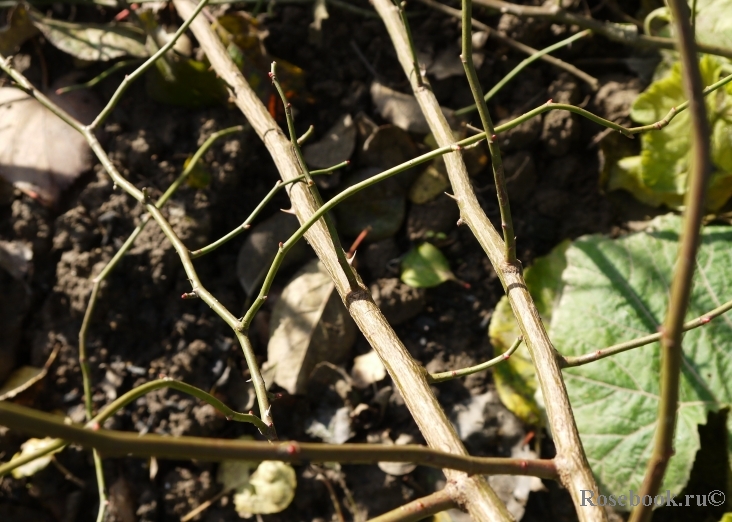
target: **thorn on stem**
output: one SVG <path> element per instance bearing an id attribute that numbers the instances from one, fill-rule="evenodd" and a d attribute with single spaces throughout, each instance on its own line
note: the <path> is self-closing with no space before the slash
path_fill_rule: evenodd
<path id="1" fill-rule="evenodd" d="M 497 139 L 497 135 L 496 134 L 492 134 L 491 137 L 491 142 L 495 141 Z"/>
<path id="2" fill-rule="evenodd" d="M 245 223 L 242 225 L 242 229 L 244 230 L 248 230 L 247 229 L 251 228 L 251 224 L 247 223 Z"/>
<path id="3" fill-rule="evenodd" d="M 289 214 L 295 215 L 296 214 L 293 208 L 289 208 L 291 209 L 280 209 L 281 211 L 286 213 Z"/>
<path id="4" fill-rule="evenodd" d="M 705 316 L 700 318 L 700 323 L 702 324 L 706 324 L 710 322 L 711 320 L 711 318 L 707 316 Z"/>
<path id="5" fill-rule="evenodd" d="M 195 290 L 187 293 L 183 293 L 181 296 L 182 299 L 186 300 L 199 298 L 199 296 Z"/>
<path id="6" fill-rule="evenodd" d="M 551 97 L 546 103 L 546 105 L 551 105 L 553 103 L 553 99 Z"/>
<path id="7" fill-rule="evenodd" d="M 461 218 L 459 218 L 456 224 L 458 227 L 464 225 L 465 223 L 465 221 Z"/>
<path id="8" fill-rule="evenodd" d="M 452 199 L 456 201 L 459 201 L 459 198 L 454 195 L 447 192 L 444 192 L 445 195 Z"/>

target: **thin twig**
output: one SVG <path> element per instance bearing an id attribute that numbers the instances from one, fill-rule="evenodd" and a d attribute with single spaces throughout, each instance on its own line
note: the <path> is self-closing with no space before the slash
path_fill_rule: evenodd
<path id="1" fill-rule="evenodd" d="M 593 351 L 583 355 L 567 357 L 557 354 L 561 368 L 575 367 L 590 363 L 620 353 L 661 340 L 663 333 L 659 333 L 651 334 L 605 348 Z M 713 319 L 723 314 L 732 309 L 732 300 L 710 311 L 703 315 L 685 323 L 681 331 L 685 332 L 706 325 Z"/>
<path id="2" fill-rule="evenodd" d="M 493 474 L 531 476 L 556 480 L 557 474 L 553 459 L 488 458 L 453 454 L 417 445 L 331 444 L 313 443 L 252 441 L 181 436 L 174 437 L 113 431 L 101 428 L 91 429 L 68 423 L 59 416 L 4 401 L 0 403 L 0 425 L 34 435 L 43 435 L 55 437 L 64 441 L 96 449 L 107 457 L 133 456 L 188 460 L 192 458 L 205 461 L 245 460 L 258 462 L 269 460 L 298 463 L 305 462 L 339 462 L 353 464 L 372 464 L 380 462 L 410 462 L 435 468 L 454 469 L 470 474 Z"/>
<path id="3" fill-rule="evenodd" d="M 518 349 L 523 339 L 520 335 L 507 351 L 502 354 L 491 359 L 483 363 L 473 366 L 457 370 L 448 371 L 429 375 L 428 379 L 432 384 L 448 381 L 457 378 L 466 376 L 486 370 L 504 361 L 509 359 L 512 354 Z"/>
<path id="4" fill-rule="evenodd" d="M 168 378 L 163 378 L 143 384 L 127 392 L 108 405 L 98 414 L 86 423 L 85 427 L 89 429 L 97 429 L 109 418 L 122 409 L 142 396 L 159 389 L 171 388 L 193 396 L 211 405 L 229 421 L 251 423 L 264 433 L 268 432 L 268 426 L 260 419 L 254 415 L 236 412 L 212 395 L 200 389 L 186 383 Z M 5 475 L 20 466 L 63 448 L 67 445 L 66 441 L 58 439 L 31 454 L 22 455 L 0 465 L 0 476 Z"/>
<path id="5" fill-rule="evenodd" d="M 353 289 L 347 275 L 338 262 L 332 239 L 322 223 L 315 223 L 307 232 L 306 238 L 332 277 L 337 291 L 363 335 L 379 355 L 429 446 L 458 455 L 466 455 L 467 451 L 439 404 L 427 381 L 421 365 L 411 356 L 371 297 L 364 284 L 359 283 L 358 289 Z M 232 89 L 237 104 L 269 151 L 284 181 L 300 175 L 295 155 L 289 142 L 244 78 L 209 25 L 202 22 L 193 22 L 192 30 L 213 67 Z M 482 476 L 468 476 L 464 473 L 444 469 L 446 477 L 458 484 L 463 495 L 460 501 L 480 517 L 500 521 L 510 520 L 510 515 Z M 315 213 L 320 212 L 311 195 L 301 184 L 295 184 L 290 191 L 292 205 L 301 223 L 308 222 Z M 188 0 L 173 0 L 180 13 L 188 13 L 193 8 Z"/>
<path id="6" fill-rule="evenodd" d="M 280 96 L 285 109 L 286 118 L 291 142 L 297 158 L 301 170 L 305 178 L 305 182 L 313 198 L 318 206 L 322 206 L 323 201 L 317 187 L 312 179 L 295 132 L 294 121 L 291 104 L 289 103 L 276 75 L 276 62 L 272 62 L 269 75 L 272 82 Z M 331 237 L 338 261 L 346 276 L 352 289 L 358 288 L 358 282 L 352 271 L 340 242 L 335 225 L 329 215 L 323 215 L 323 220 Z M 265 299 L 270 288 L 263 288 L 260 292 L 260 297 L 264 295 Z"/>
<path id="7" fill-rule="evenodd" d="M 126 75 L 107 104 L 91 124 L 86 127 L 89 131 L 93 131 L 101 125 L 111 113 L 128 87 L 151 67 L 156 61 L 167 53 L 174 46 L 178 39 L 188 28 L 192 22 L 207 4 L 209 0 L 201 0 L 192 14 L 184 22 L 165 45 L 164 45 L 131 74 Z"/>
<path id="8" fill-rule="evenodd" d="M 368 522 L 416 522 L 446 510 L 457 507 L 457 503 L 452 498 L 451 494 L 445 490 L 441 490 L 424 497 L 417 499 L 388 512 L 369 520 Z"/>
<path id="9" fill-rule="evenodd" d="M 485 24 L 473 18 L 472 25 L 478 29 L 487 33 L 489 37 L 514 49 L 525 54 L 532 55 L 539 53 L 540 51 L 506 36 L 499 34 L 496 30 Z M 572 74 L 589 84 L 592 90 L 595 91 L 599 88 L 599 81 L 595 78 L 574 66 L 562 60 L 547 54 L 539 55 L 540 60 L 547 62 Z M 437 0 L 417 0 L 432 8 L 456 18 L 461 19 L 461 11 L 436 1 Z"/>
<path id="10" fill-rule="evenodd" d="M 599 34 L 611 40 L 628 45 L 661 49 L 676 49 L 675 39 L 640 34 L 626 30 L 621 25 L 610 22 L 606 22 L 568 12 L 555 5 L 550 5 L 543 7 L 519 5 L 500 0 L 475 0 L 476 3 L 502 13 L 508 13 L 521 17 L 529 17 L 555 21 L 569 26 L 576 25 L 584 29 L 591 29 L 594 33 Z M 725 48 L 703 44 L 697 44 L 697 51 L 705 53 L 732 58 L 732 49 Z"/>
<path id="11" fill-rule="evenodd" d="M 177 252 L 187 277 L 192 286 L 192 291 L 208 305 L 234 330 L 248 364 L 262 419 L 270 428 L 267 437 L 276 438 L 276 433 L 270 414 L 270 407 L 265 384 L 260 371 L 249 339 L 239 329 L 239 322 L 202 284 L 194 267 L 188 250 L 159 210 L 149 199 L 145 191 L 137 188 L 120 174 L 90 128 L 86 127 L 32 86 L 25 77 L 12 67 L 7 59 L 0 55 L 0 68 L 8 74 L 17 84 L 22 89 L 84 136 L 88 144 L 116 185 L 120 187 L 144 206 L 153 217 Z"/>
<path id="12" fill-rule="evenodd" d="M 522 71 L 532 63 L 551 52 L 568 45 L 579 39 L 591 34 L 591 30 L 584 30 L 568 38 L 547 47 L 533 54 L 529 57 L 525 59 L 506 75 L 487 92 L 484 97 L 485 102 L 487 102 Z M 475 104 L 459 109 L 454 112 L 457 117 L 472 112 L 479 107 Z"/>
<path id="13" fill-rule="evenodd" d="M 683 355 L 682 348 L 682 334 L 692 286 L 692 282 L 701 232 L 707 188 L 711 172 L 709 133 L 709 126 L 703 94 L 703 85 L 697 57 L 698 47 L 695 43 L 686 0 L 669 0 L 677 35 L 684 82 L 684 89 L 689 100 L 692 140 L 692 156 L 689 179 L 689 188 L 685 198 L 684 221 L 676 266 L 672 282 L 668 309 L 663 326 L 661 340 L 661 383 L 657 427 L 653 450 L 639 494 L 642 498 L 653 497 L 657 494 L 673 452 L 673 444 L 678 412 L 679 382 Z M 651 519 L 652 507 L 641 503 L 631 514 L 630 522 L 646 522 Z"/>
<path id="14" fill-rule="evenodd" d="M 472 0 L 462 0 L 462 51 L 461 58 L 486 136 L 491 158 L 503 233 L 505 253 L 503 258 L 507 264 L 515 264 L 517 260 L 516 255 L 516 246 L 508 192 L 506 184 L 500 149 L 494 138 L 495 134 L 494 126 L 488 110 L 473 62 L 472 43 Z"/>

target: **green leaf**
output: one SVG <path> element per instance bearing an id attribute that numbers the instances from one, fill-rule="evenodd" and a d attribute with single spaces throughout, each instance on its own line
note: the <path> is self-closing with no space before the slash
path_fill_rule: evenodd
<path id="1" fill-rule="evenodd" d="M 609 169 L 608 189 L 624 188 L 634 194 L 637 199 L 652 206 L 666 205 L 671 208 L 679 208 L 684 204 L 692 158 L 689 111 L 678 114 L 663 130 L 646 132 L 641 137 L 641 153 L 639 157 L 625 158 Z M 705 98 L 712 135 L 712 161 L 714 170 L 708 195 L 707 206 L 708 210 L 718 210 L 732 195 L 732 102 L 732 86 L 728 85 Z M 670 109 L 686 101 L 683 89 L 680 64 L 676 62 L 666 77 L 651 84 L 646 91 L 639 96 L 632 107 L 631 116 L 637 122 L 646 125 L 662 120 Z M 699 63 L 704 85 L 710 85 L 719 79 L 721 71 L 721 62 L 714 57 L 704 56 Z"/>
<path id="2" fill-rule="evenodd" d="M 106 24 L 72 23 L 46 18 L 36 11 L 30 11 L 34 24 L 55 47 L 77 58 L 88 61 L 107 61 L 124 56 L 130 56 L 144 58 L 148 56 L 148 52 L 145 46 L 145 32 L 130 24 Z"/>
<path id="3" fill-rule="evenodd" d="M 712 45 L 727 48 L 732 48 L 732 16 L 728 15 L 732 12 L 732 1 L 728 0 L 696 0 L 697 13 L 695 20 L 695 33 L 697 41 L 704 44 Z"/>
<path id="4" fill-rule="evenodd" d="M 616 239 L 594 236 L 581 237 L 569 246 L 560 246 L 549 258 L 563 254 L 565 265 L 560 280 L 548 270 L 545 277 L 527 278 L 527 286 L 537 298 L 544 323 L 549 322 L 549 335 L 558 351 L 566 356 L 580 355 L 643 335 L 657 332 L 666 312 L 670 283 L 677 253 L 681 218 L 667 214 L 652 221 L 647 231 Z M 565 371 L 565 381 L 588 460 L 604 493 L 619 495 L 639 488 L 652 450 L 659 402 L 660 345 L 656 343 Z M 675 453 L 671 460 L 661 489 L 678 493 L 686 483 L 699 446 L 698 426 L 706 422 L 708 413 L 732 406 L 732 335 L 732 319 L 723 316 L 703 327 L 687 332 L 684 337 L 684 358 L 680 384 L 679 413 L 674 445 Z M 704 229 L 687 319 L 699 317 L 732 297 L 732 259 L 729 255 L 732 227 L 711 226 Z"/>
<path id="5" fill-rule="evenodd" d="M 416 288 L 433 287 L 449 280 L 456 280 L 455 276 L 450 270 L 448 262 L 439 249 L 428 243 L 424 243 L 409 252 L 402 261 L 401 270 L 401 280 L 406 284 Z"/>

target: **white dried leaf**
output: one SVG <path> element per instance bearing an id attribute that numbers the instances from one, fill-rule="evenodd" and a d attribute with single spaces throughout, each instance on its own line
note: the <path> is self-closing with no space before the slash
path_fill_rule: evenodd
<path id="1" fill-rule="evenodd" d="M 304 393 L 311 374 L 317 364 L 324 361 L 338 363 L 346 359 L 351 346 L 355 340 L 355 325 L 334 288 L 333 281 L 321 263 L 315 260 L 306 265 L 286 286 L 272 313 L 268 351 L 268 364 L 275 367 L 274 382 L 292 394 Z"/>
<path id="2" fill-rule="evenodd" d="M 355 357 L 354 364 L 351 373 L 353 384 L 356 388 L 362 389 L 367 388 L 374 383 L 381 381 L 386 377 L 386 370 L 378 354 L 373 349 L 366 354 Z"/>
<path id="3" fill-rule="evenodd" d="M 51 461 L 53 454 L 64 448 L 59 448 L 43 456 L 16 468 L 11 473 L 16 478 L 29 477 L 48 466 Z M 39 451 L 47 447 L 57 440 L 46 436 L 46 438 L 42 439 L 33 438 L 29 439 L 21 445 L 21 451 L 13 456 L 13 459 Z"/>
<path id="4" fill-rule="evenodd" d="M 0 89 L 0 175 L 21 190 L 40 199 L 45 204 L 51 206 L 55 204 L 62 190 L 69 186 L 80 174 L 92 167 L 91 149 L 81 135 L 33 98 L 16 88 L 4 87 Z M 98 106 L 91 93 L 84 91 L 73 91 L 63 95 L 47 94 L 52 101 L 84 123 L 89 123 L 97 111 Z"/>
<path id="5" fill-rule="evenodd" d="M 238 488 L 233 497 L 235 508 L 238 514 L 243 518 L 249 518 L 255 514 L 267 514 L 278 513 L 287 508 L 294 498 L 297 483 L 294 469 L 288 464 L 277 461 L 263 461 L 249 479 L 248 483 Z"/>
<path id="6" fill-rule="evenodd" d="M 431 131 L 415 97 L 414 96 L 395 91 L 377 82 L 373 82 L 370 90 L 372 98 L 380 115 L 389 122 L 407 131 L 425 135 Z M 442 108 L 443 113 L 448 120 L 451 120 L 453 111 L 449 109 Z"/>

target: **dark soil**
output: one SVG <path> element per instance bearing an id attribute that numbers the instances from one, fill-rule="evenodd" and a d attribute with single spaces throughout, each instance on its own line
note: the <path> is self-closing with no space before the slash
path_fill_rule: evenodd
<path id="1" fill-rule="evenodd" d="M 28 241 L 33 247 L 33 271 L 22 286 L 0 271 L 0 328 L 19 337 L 5 357 L 9 364 L 42 366 L 55 347 L 59 354 L 43 384 L 21 398 L 24 403 L 84 421 L 77 337 L 92 285 L 90 278 L 108 262 L 144 214 L 138 203 L 115 187 L 99 164 L 67 191 L 57 208 L 48 209 L 24 194 L 5 190 L 0 198 L 0 239 Z M 210 391 L 218 381 L 216 394 L 233 408 L 243 412 L 253 407 L 246 364 L 231 330 L 201 301 L 179 299 L 190 287 L 175 251 L 157 226 L 152 222 L 103 286 L 89 336 L 94 405 L 97 410 L 131 388 L 163 374 Z M 455 204 L 445 196 L 428 205 L 407 204 L 406 217 L 396 236 L 361 248 L 357 260 L 360 273 L 377 290 L 387 316 L 412 355 L 433 372 L 473 365 L 493 356 L 486 330 L 493 308 L 503 293 L 493 269 L 468 227 L 458 227 Z M 616 233 L 640 213 L 629 214 L 625 196 L 603 194 L 599 187 L 598 150 L 592 139 L 603 129 L 573 115 L 553 112 L 517 128 L 501 137 L 520 257 L 525 266 L 563 240 L 590 233 Z M 363 113 L 380 125 L 368 91 L 375 71 L 380 82 L 405 93 L 410 90 L 381 21 L 330 6 L 320 45 L 309 43 L 310 6 L 277 4 L 265 22 L 267 51 L 304 69 L 307 87 L 295 100 L 298 133 L 314 124 L 317 138 L 344 114 Z M 244 122 L 236 108 L 185 109 L 151 102 L 141 81 L 130 89 L 105 128 L 105 147 L 125 178 L 156 196 L 163 192 L 181 170 L 184 161 L 212 132 Z M 264 147 L 252 132 L 222 138 L 203 158 L 212 180 L 205 190 L 182 186 L 164 211 L 179 236 L 191 250 L 207 244 L 240 225 L 279 177 Z M 570 63 L 582 59 L 582 68 L 600 79 L 603 88 L 595 94 L 584 83 L 540 61 L 533 65 L 492 101 L 490 109 L 498 122 L 551 99 L 579 104 L 619 122 L 626 118 L 628 103 L 643 84 L 620 60 L 632 51 L 595 37 L 556 54 Z M 283 514 L 262 516 L 263 521 L 335 521 L 329 487 L 333 488 L 348 519 L 365 520 L 436 489 L 444 479 L 441 472 L 420 467 L 404 476 L 391 476 L 375 466 L 297 467 L 298 490 L 294 502 Z M 132 521 L 175 521 L 220 491 L 214 463 L 158 460 L 155 474 L 150 463 L 139 459 L 105 459 L 104 468 L 113 507 L 109 520 Z M 90 521 L 97 515 L 96 482 L 90 453 L 71 446 L 55 458 L 80 481 L 68 480 L 52 465 L 28 479 L 3 478 L 0 484 L 0 521 Z M 251 426 L 228 422 L 211 407 L 177 392 L 163 390 L 147 395 L 106 422 L 105 428 L 149 433 L 219 437 L 260 436 Z M 536 428 L 521 425 L 497 400 L 489 372 L 433 387 L 440 402 L 452 418 L 479 396 L 484 403 L 483 426 L 465 442 L 475 455 L 503 455 Z M 368 406 L 354 422 L 354 442 L 410 434 L 417 443 L 424 441 L 388 378 L 361 392 L 357 402 Z M 450 282 L 425 291 L 413 291 L 398 284 L 398 258 L 429 231 L 445 233 L 437 242 L 457 277 L 471 288 Z M 246 299 L 235 270 L 242 239 L 237 239 L 194 263 L 205 286 L 235 315 L 243 312 Z M 417 4 L 409 8 L 417 48 L 434 54 L 459 40 L 459 22 Z M 281 439 L 314 440 L 304 432 L 305 421 L 321 400 L 310 395 L 280 398 L 271 409 Z M 476 8 L 475 16 L 515 38 L 540 48 L 562 38 L 564 28 L 536 22 L 528 29 L 509 16 L 491 16 Z M 568 494 L 549 482 L 546 491 L 531 494 L 524 520 L 576 520 Z M 480 74 L 483 85 L 492 85 L 524 57 L 489 40 Z M 39 55 L 29 43 L 20 51 L 31 57 L 30 79 L 41 82 L 41 55 L 52 79 L 72 69 L 72 60 L 44 43 Z M 473 102 L 464 77 L 452 77 L 431 83 L 442 105 L 456 109 Z M 500 220 L 489 168 L 471 173 L 481 204 L 495 224 Z M 275 300 L 271 298 L 255 324 L 254 345 L 261 364 L 266 360 L 268 318 Z M 230 497 L 224 496 L 195 520 L 239 521 Z M 0 427 L 0 459 L 9 460 L 26 437 Z M 365 340 L 359 337 L 344 367 L 349 372 L 354 357 L 370 350 Z M 102 100 L 109 99 L 118 79 L 104 81 L 95 91 Z M 79 8 L 77 16 L 108 20 L 115 13 Z M 273 295 L 278 295 L 298 265 L 279 273 Z M 280 194 L 258 221 L 290 205 Z M 552 449 L 544 436 L 542 456 L 551 456 Z M 329 196 L 339 191 L 337 186 L 323 191 Z M 612 15 L 601 8 L 595 16 Z M 343 176 L 359 168 L 357 161 Z"/>

